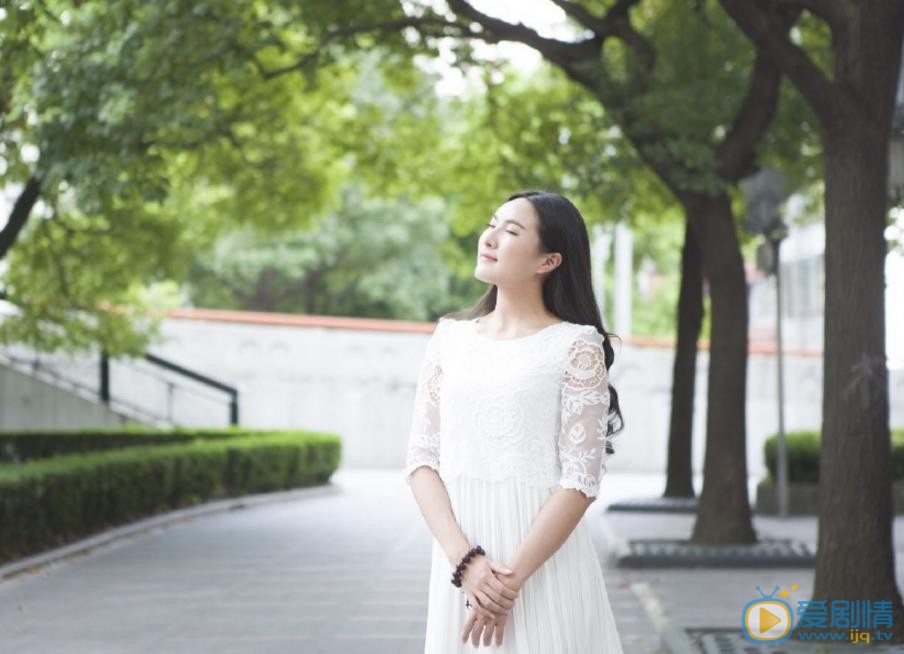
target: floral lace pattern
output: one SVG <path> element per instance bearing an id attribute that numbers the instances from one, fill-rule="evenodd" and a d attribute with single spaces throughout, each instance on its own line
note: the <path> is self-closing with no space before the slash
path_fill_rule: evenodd
<path id="1" fill-rule="evenodd" d="M 610 399 L 602 336 L 594 330 L 582 333 L 572 344 L 569 350 L 567 367 L 563 376 L 561 390 L 561 429 L 559 439 L 559 454 L 562 465 L 562 476 L 560 483 L 563 487 L 578 489 L 591 498 L 599 494 L 599 482 L 606 471 L 608 418 Z"/>
<path id="2" fill-rule="evenodd" d="M 440 433 L 440 389 L 443 379 L 443 374 L 440 355 L 440 333 L 445 320 L 441 319 L 428 341 L 424 358 L 419 371 L 406 458 L 405 480 L 410 486 L 410 474 L 423 464 L 439 471 Z"/>
<path id="3" fill-rule="evenodd" d="M 589 497 L 598 495 L 600 480 L 605 471 L 607 417 L 609 404 L 608 381 L 601 336 L 592 325 L 569 323 L 556 325 L 526 337 L 497 340 L 483 337 L 473 330 L 473 321 L 441 319 L 430 339 L 419 375 L 404 475 L 410 485 L 410 473 L 423 464 L 436 469 L 445 483 L 462 474 L 492 482 L 513 476 L 533 486 L 548 488 L 557 485 L 579 490 Z"/>

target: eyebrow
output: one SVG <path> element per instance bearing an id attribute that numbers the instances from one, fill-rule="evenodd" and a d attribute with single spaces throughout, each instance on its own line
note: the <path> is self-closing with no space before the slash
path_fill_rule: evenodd
<path id="1" fill-rule="evenodd" d="M 513 223 L 519 227 L 526 230 L 526 227 L 520 223 L 512 219 L 507 219 L 502 222 L 507 223 Z M 498 216 L 494 213 L 492 217 L 497 219 L 498 220 L 499 220 Z"/>

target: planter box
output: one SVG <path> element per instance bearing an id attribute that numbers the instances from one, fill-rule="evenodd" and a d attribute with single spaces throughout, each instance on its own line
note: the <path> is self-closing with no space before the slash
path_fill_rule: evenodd
<path id="1" fill-rule="evenodd" d="M 789 482 L 788 487 L 788 515 L 818 515 L 818 483 L 809 483 Z M 757 485 L 755 514 L 760 515 L 778 515 L 778 499 L 776 489 L 771 482 L 764 480 Z M 904 481 L 894 481 L 892 486 L 894 514 L 899 515 L 904 515 Z"/>

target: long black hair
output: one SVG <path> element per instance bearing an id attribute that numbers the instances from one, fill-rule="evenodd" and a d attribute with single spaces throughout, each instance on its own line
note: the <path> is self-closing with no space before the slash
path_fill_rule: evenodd
<path id="1" fill-rule="evenodd" d="M 545 307 L 564 321 L 580 324 L 593 325 L 603 337 L 603 346 L 607 372 L 614 363 L 614 352 L 610 340 L 610 334 L 605 330 L 592 285 L 589 236 L 584 219 L 575 205 L 559 193 L 529 190 L 511 194 L 505 202 L 523 197 L 531 203 L 538 216 L 540 247 L 543 252 L 558 252 L 562 254 L 562 262 L 545 277 L 542 290 L 542 297 Z M 471 318 L 482 317 L 495 309 L 497 296 L 497 286 L 493 284 L 473 306 L 448 315 Z M 614 453 L 610 438 L 623 429 L 624 425 L 616 389 L 609 384 L 610 400 L 606 446 L 608 454 Z"/>

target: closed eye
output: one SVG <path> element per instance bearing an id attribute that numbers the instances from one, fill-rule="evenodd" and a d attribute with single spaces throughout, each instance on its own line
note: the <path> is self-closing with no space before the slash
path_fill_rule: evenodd
<path id="1" fill-rule="evenodd" d="M 510 230 L 505 230 L 506 232 L 514 235 L 518 235 L 518 233 Z M 495 225 L 491 223 L 487 223 L 487 227 L 488 226 L 494 229 Z"/>

